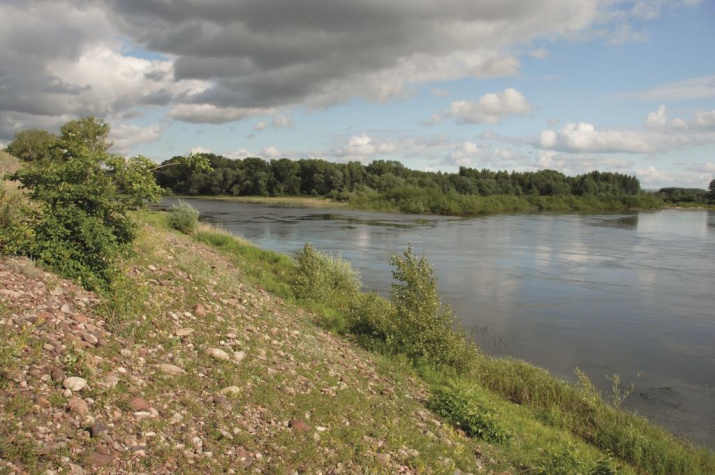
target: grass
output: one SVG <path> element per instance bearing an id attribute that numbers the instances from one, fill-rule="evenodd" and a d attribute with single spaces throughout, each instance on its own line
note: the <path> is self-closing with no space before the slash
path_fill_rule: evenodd
<path id="1" fill-rule="evenodd" d="M 578 385 L 573 385 L 525 362 L 506 358 L 493 358 L 477 352 L 470 371 L 460 371 L 442 367 L 435 361 L 414 361 L 392 351 L 375 356 L 385 360 L 401 378 L 418 377 L 434 391 L 450 386 L 471 389 L 464 404 L 473 408 L 489 408 L 487 413 L 499 422 L 500 430 L 511 435 L 508 443 L 493 442 L 490 449 L 496 457 L 508 461 L 508 465 L 536 473 L 590 473 L 599 470 L 604 474 L 618 465 L 620 473 L 715 473 L 715 458 L 711 452 L 698 448 L 634 414 L 620 410 L 605 401 L 583 375 Z M 219 229 L 203 225 L 192 238 L 220 250 L 243 270 L 247 281 L 296 304 L 304 305 L 293 298 L 290 285 L 296 262 L 284 255 L 262 250 Z M 311 302 L 307 308 L 319 314 L 314 321 L 328 327 L 345 330 L 346 326 L 335 321 L 348 318 L 342 310 L 346 306 L 333 296 L 332 302 Z M 364 345 L 382 352 L 384 345 L 363 339 Z M 152 215 L 148 219 L 160 225 L 161 216 Z"/>
<path id="2" fill-rule="evenodd" d="M 315 197 L 286 197 L 252 196 L 177 196 L 177 198 L 215 200 L 233 202 L 270 205 L 275 207 L 298 208 L 345 208 L 348 204 L 327 198 Z"/>

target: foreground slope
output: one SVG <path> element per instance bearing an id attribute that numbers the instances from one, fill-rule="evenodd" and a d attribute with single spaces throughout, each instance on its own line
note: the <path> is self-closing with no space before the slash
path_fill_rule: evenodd
<path id="1" fill-rule="evenodd" d="M 111 304 L 23 259 L 0 259 L 0 369 L 0 473 L 58 471 L 110 473 L 240 473 L 245 471 L 279 473 L 337 473 L 378 472 L 391 473 L 477 471 L 490 464 L 488 447 L 482 448 L 442 424 L 422 406 L 426 391 L 416 380 L 381 367 L 379 362 L 350 343 L 316 327 L 306 313 L 243 283 L 240 270 L 207 248 L 179 236 L 155 231 L 143 232 L 123 295 L 115 295 Z"/>

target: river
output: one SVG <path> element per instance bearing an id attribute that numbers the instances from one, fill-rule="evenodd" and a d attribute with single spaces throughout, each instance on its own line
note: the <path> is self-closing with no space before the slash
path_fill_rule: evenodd
<path id="1" fill-rule="evenodd" d="M 623 405 L 710 449 L 715 449 L 715 213 L 704 211 L 662 211 L 621 214 L 538 214 L 504 215 L 469 218 L 390 214 L 339 210 L 285 208 L 207 200 L 186 200 L 201 212 L 201 220 L 217 224 L 263 248 L 291 254 L 308 242 L 325 251 L 339 252 L 359 270 L 365 287 L 387 293 L 391 282 L 389 257 L 412 245 L 418 253 L 425 252 L 435 268 L 444 300 L 450 304 L 465 327 L 474 334 L 477 342 L 489 354 L 519 357 L 572 381 L 575 367 L 582 369 L 603 392 L 610 393 L 611 381 L 606 377 L 618 372 L 625 388 L 634 382 L 634 389 Z"/>

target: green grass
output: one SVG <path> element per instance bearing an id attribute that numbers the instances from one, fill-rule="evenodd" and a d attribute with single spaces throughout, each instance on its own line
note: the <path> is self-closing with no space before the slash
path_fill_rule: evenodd
<path id="1" fill-rule="evenodd" d="M 709 451 L 698 448 L 634 414 L 617 409 L 603 399 L 584 376 L 576 386 L 564 381 L 533 365 L 508 358 L 494 358 L 476 352 L 469 371 L 460 371 L 440 365 L 437 361 L 413 360 L 364 335 L 359 337 L 347 336 L 378 352 L 375 357 L 389 367 L 396 378 L 417 377 L 435 391 L 448 386 L 470 389 L 463 403 L 475 414 L 479 415 L 479 408 L 487 408 L 486 428 L 490 421 L 498 421 L 496 432 L 510 435 L 492 443 L 489 448 L 494 457 L 529 473 L 616 473 L 612 468 L 619 466 L 622 473 L 715 473 L 715 456 Z M 287 256 L 260 249 L 217 228 L 202 226 L 192 238 L 221 251 L 244 272 L 246 280 L 296 305 L 301 305 L 318 314 L 315 323 L 345 332 L 351 326 L 344 323 L 350 319 L 344 312 L 346 298 L 341 301 L 333 296 L 329 302 L 299 302 L 293 296 L 290 284 L 296 268 L 295 260 Z M 160 214 L 142 214 L 143 220 L 165 227 Z M 459 425 L 459 420 L 445 413 L 445 419 Z M 478 418 L 472 421 L 477 429 L 480 423 Z"/>

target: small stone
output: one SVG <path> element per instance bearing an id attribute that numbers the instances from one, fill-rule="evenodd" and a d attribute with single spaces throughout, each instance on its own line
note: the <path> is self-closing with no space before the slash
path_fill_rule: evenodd
<path id="1" fill-rule="evenodd" d="M 236 363 L 240 363 L 245 357 L 245 353 L 241 351 L 237 351 L 239 352 L 234 352 L 234 359 Z"/>
<path id="2" fill-rule="evenodd" d="M 69 377 L 63 380 L 63 387 L 70 390 L 74 392 L 80 391 L 86 387 L 87 383 L 85 379 L 78 377 Z"/>
<path id="3" fill-rule="evenodd" d="M 120 355 L 127 358 L 132 356 L 132 352 L 130 349 L 124 348 L 120 350 Z"/>
<path id="4" fill-rule="evenodd" d="M 225 395 L 235 396 L 239 394 L 240 394 L 241 390 L 238 386 L 230 386 L 223 388 L 220 392 L 220 394 Z"/>
<path id="5" fill-rule="evenodd" d="M 67 314 L 71 313 L 71 309 L 70 309 L 69 305 L 65 304 L 63 306 L 62 304 L 61 311 L 62 313 Z"/>
<path id="6" fill-rule="evenodd" d="M 82 335 L 83 340 L 91 344 L 92 345 L 96 345 L 98 342 L 98 338 L 92 334 L 90 333 L 86 333 Z"/>
<path id="7" fill-rule="evenodd" d="M 215 404 L 225 409 L 229 409 L 231 408 L 231 404 L 228 399 L 224 396 L 218 395 L 219 396 L 214 396 L 212 399 L 214 403 Z"/>
<path id="8" fill-rule="evenodd" d="M 83 468 L 76 464 L 70 462 L 69 466 L 71 475 L 84 475 L 86 472 Z"/>
<path id="9" fill-rule="evenodd" d="M 72 316 L 71 319 L 77 323 L 81 324 L 86 323 L 88 319 L 87 318 L 85 315 L 81 314 L 76 314 Z"/>
<path id="10" fill-rule="evenodd" d="M 67 406 L 68 411 L 78 414 L 83 415 L 88 413 L 89 409 L 87 402 L 80 398 L 74 395 L 68 403 Z"/>
<path id="11" fill-rule="evenodd" d="M 129 401 L 129 405 L 133 412 L 134 411 L 141 411 L 145 410 L 149 408 L 149 406 L 148 402 L 144 399 L 140 397 L 134 397 Z"/>
<path id="12" fill-rule="evenodd" d="M 383 465 L 387 465 L 389 464 L 391 460 L 391 456 L 388 454 L 383 453 L 376 455 L 376 459 L 379 463 Z"/>
<path id="13" fill-rule="evenodd" d="M 216 348 L 209 348 L 206 353 L 211 357 L 218 360 L 226 361 L 230 360 L 230 356 L 224 351 L 220 349 Z"/>
<path id="14" fill-rule="evenodd" d="M 36 402 L 39 406 L 44 407 L 50 407 L 51 403 L 50 402 L 47 398 L 41 396 L 36 399 Z"/>
<path id="15" fill-rule="evenodd" d="M 174 376 L 182 374 L 184 371 L 183 369 L 177 366 L 171 364 L 167 364 L 163 363 L 164 364 L 159 364 L 155 366 L 161 371 L 167 374 Z"/>
<path id="16" fill-rule="evenodd" d="M 95 422 L 89 427 L 88 431 L 90 435 L 92 438 L 96 437 L 100 434 L 108 430 L 108 429 L 107 425 L 101 422 Z"/>
<path id="17" fill-rule="evenodd" d="M 295 431 L 300 432 L 304 432 L 310 430 L 310 426 L 304 422 L 300 420 L 295 419 L 291 419 L 289 422 L 289 427 L 293 428 Z"/>
<path id="18" fill-rule="evenodd" d="M 180 329 L 175 332 L 176 336 L 181 337 L 186 337 L 192 334 L 195 330 L 191 328 L 183 328 L 181 329 Z"/>
<path id="19" fill-rule="evenodd" d="M 150 265 L 146 267 L 151 271 L 155 272 L 157 268 L 153 265 Z"/>
<path id="20" fill-rule="evenodd" d="M 103 454 L 99 452 L 93 452 L 87 457 L 86 461 L 90 464 L 97 467 L 104 467 L 108 465 L 112 462 L 113 458 L 112 456 L 107 454 Z"/>
<path id="21" fill-rule="evenodd" d="M 66 376 L 64 372 L 60 369 L 58 368 L 54 368 L 51 373 L 51 377 L 53 381 L 60 381 L 64 380 Z"/>
<path id="22" fill-rule="evenodd" d="M 206 317 L 207 313 L 206 309 L 203 304 L 199 303 L 197 303 L 194 308 L 194 313 L 196 316 L 201 318 Z"/>
<path id="23" fill-rule="evenodd" d="M 137 411 L 132 414 L 138 419 L 144 419 L 152 417 L 152 415 L 150 412 L 146 411 Z"/>

